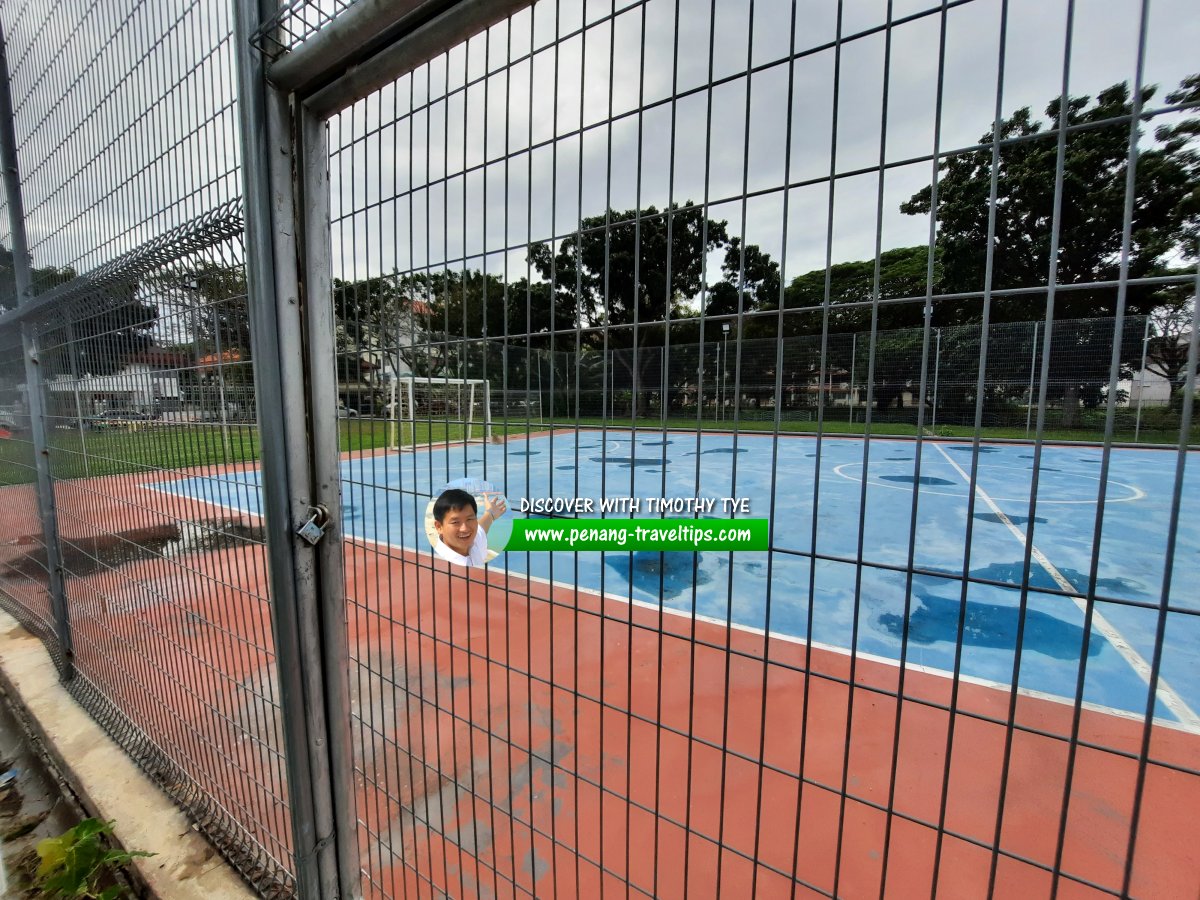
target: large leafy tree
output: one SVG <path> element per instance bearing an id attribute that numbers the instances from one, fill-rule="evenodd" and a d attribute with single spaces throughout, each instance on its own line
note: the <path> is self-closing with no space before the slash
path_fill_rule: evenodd
<path id="1" fill-rule="evenodd" d="M 0 312 L 16 308 L 17 304 L 14 263 L 12 251 L 0 243 Z M 32 269 L 32 288 L 35 295 L 45 292 L 76 277 L 74 269 L 70 267 L 58 268 L 51 266 Z"/>
<path id="2" fill-rule="evenodd" d="M 157 305 L 146 297 L 139 280 L 132 279 L 94 289 L 82 299 L 76 315 L 72 316 L 73 338 L 77 365 L 81 374 L 106 375 L 119 371 L 131 357 L 153 345 L 152 333 L 158 318 Z M 12 251 L 0 245 L 0 311 L 17 307 Z M 41 294 L 73 280 L 77 273 L 70 267 L 58 268 L 51 266 L 31 270 L 33 294 Z M 69 371 L 56 355 L 51 364 L 52 368 L 62 366 L 61 373 Z M 65 332 L 57 340 L 66 340 Z"/>
<path id="3" fill-rule="evenodd" d="M 702 297 L 705 315 L 717 316 L 752 311 L 778 299 L 779 266 L 756 245 L 742 246 L 738 238 L 729 238 L 727 222 L 710 219 L 689 201 L 660 210 L 653 205 L 641 210 L 609 211 L 605 214 L 582 219 L 578 231 L 560 241 L 556 252 L 546 243 L 531 244 L 528 257 L 543 281 L 554 285 L 555 305 L 576 309 L 580 325 L 609 327 L 606 332 L 591 332 L 586 340 L 597 348 L 607 343 L 618 382 L 633 386 L 642 411 L 648 411 L 647 395 L 662 389 L 662 354 L 656 350 L 667 342 L 666 320 L 692 315 Z M 695 326 L 671 331 L 671 343 L 674 348 L 701 340 L 700 332 Z M 706 285 L 708 255 L 724 250 L 719 280 Z M 694 379 L 694 368 L 672 362 L 672 378 Z M 720 327 L 710 326 L 704 336 L 709 342 L 720 337 Z M 560 319 L 556 327 L 571 327 L 572 318 Z"/>
<path id="4" fill-rule="evenodd" d="M 784 357 L 783 384 L 810 384 L 821 373 L 821 335 L 825 314 L 823 307 L 827 290 L 830 304 L 828 312 L 830 339 L 827 343 L 824 362 L 826 377 L 855 372 L 858 384 L 866 375 L 866 352 L 872 313 L 871 306 L 861 305 L 872 300 L 877 290 L 880 300 L 923 296 L 927 290 L 929 251 L 925 246 L 895 248 L 881 253 L 877 285 L 875 260 L 847 261 L 796 276 L 784 291 L 783 333 L 787 341 Z M 877 370 L 873 400 L 882 409 L 899 399 L 911 373 L 920 370 L 921 332 L 910 330 L 922 322 L 921 304 L 887 304 L 879 307 L 877 348 L 890 364 Z M 862 342 L 846 340 L 846 334 L 861 334 Z M 935 286 L 941 269 L 935 264 L 934 275 Z M 771 323 L 772 335 L 777 328 Z"/>
<path id="5" fill-rule="evenodd" d="M 1120 272 L 1132 99 L 1128 85 L 1120 82 L 1091 97 L 1056 98 L 1046 106 L 1044 123 L 1024 107 L 1000 123 L 998 137 L 1004 142 L 998 168 L 992 288 L 1038 288 L 1046 285 L 1050 268 L 1060 110 L 1070 131 L 1065 142 L 1056 278 L 1063 285 L 1116 281 Z M 1195 259 L 1200 216 L 1200 158 L 1194 145 L 1198 121 L 1195 117 L 1157 131 L 1155 142 L 1140 149 L 1136 171 L 1128 276 L 1135 279 L 1166 274 Z M 980 149 L 948 158 L 941 166 L 937 191 L 939 292 L 978 291 L 983 287 L 987 244 L 993 132 L 981 137 Z M 1072 424 L 1080 399 L 1094 398 L 1110 372 L 1107 352 L 1073 353 L 1072 349 L 1106 345 L 1113 337 L 1076 328 L 1068 339 L 1072 346 L 1055 347 L 1051 357 L 1050 389 L 1052 398 L 1064 400 L 1064 424 Z M 1063 290 L 1055 297 L 1055 320 L 1113 317 L 1118 304 L 1116 286 Z M 1033 320 L 1044 317 L 1047 295 L 1044 289 L 1006 299 L 993 308 L 993 321 Z M 1159 286 L 1129 285 L 1126 313 L 1147 315 L 1170 300 Z M 938 304 L 936 321 L 947 325 L 978 320 L 979 304 Z M 1200 76 L 1190 76 L 1166 101 L 1185 104 L 1200 98 Z M 900 207 L 907 214 L 930 214 L 933 190 L 927 186 Z M 1139 349 L 1135 342 L 1122 341 L 1126 363 L 1132 361 Z M 1146 107 L 1157 89 L 1144 87 L 1141 102 Z"/>
<path id="6" fill-rule="evenodd" d="M 669 314 L 681 315 L 687 302 L 700 294 L 706 254 L 729 244 L 726 223 L 706 219 L 701 210 L 688 205 L 683 209 L 676 203 L 663 212 L 652 206 L 642 210 L 610 211 L 605 215 L 583 218 L 578 231 L 562 240 L 555 254 L 546 243 L 531 244 L 528 257 L 542 279 L 555 285 L 556 292 L 578 305 L 583 322 L 593 325 L 609 324 L 609 347 L 634 346 L 633 331 L 621 326 L 661 322 Z M 661 342 L 661 330 L 638 331 L 636 343 Z"/>

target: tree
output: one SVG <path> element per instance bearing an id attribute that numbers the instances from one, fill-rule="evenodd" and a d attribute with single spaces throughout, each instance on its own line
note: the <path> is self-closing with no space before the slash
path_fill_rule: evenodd
<path id="1" fill-rule="evenodd" d="M 151 333 L 158 319 L 157 305 L 144 298 L 140 282 L 134 278 L 90 289 L 78 309 L 70 318 L 73 325 L 73 345 L 80 374 L 108 375 L 120 370 L 130 357 L 150 347 L 153 342 Z M 0 310 L 16 309 L 17 303 L 12 251 L 0 244 Z M 70 267 L 59 268 L 50 266 L 31 270 L 33 295 L 45 293 L 76 278 L 76 271 Z M 64 362 L 55 360 L 51 365 L 62 364 L 62 374 L 67 373 Z"/>
<path id="2" fill-rule="evenodd" d="M 247 286 L 244 268 L 240 265 L 230 265 L 206 260 L 191 265 L 170 278 L 167 288 L 177 294 L 184 294 L 188 303 L 193 306 L 193 340 L 200 343 L 202 350 L 215 353 L 220 346 L 222 354 L 237 354 L 238 359 L 245 361 L 251 359 L 251 344 Z"/>
<path id="3" fill-rule="evenodd" d="M 17 308 L 14 264 L 12 251 L 0 243 L 0 312 Z M 60 269 L 51 266 L 34 270 L 31 271 L 32 290 L 35 295 L 45 292 L 76 277 L 74 269 L 70 267 Z"/>
<path id="4" fill-rule="evenodd" d="M 689 201 L 661 210 L 653 206 L 640 210 L 615 211 L 581 220 L 579 230 L 561 241 L 556 253 L 546 243 L 531 244 L 528 258 L 544 282 L 553 283 L 556 307 L 576 310 L 573 317 L 559 318 L 557 327 L 570 327 L 573 320 L 592 327 L 608 325 L 607 346 L 619 380 L 631 386 L 640 412 L 649 411 L 651 394 L 665 391 L 661 353 L 655 350 L 667 342 L 666 320 L 693 315 L 693 303 L 705 290 L 705 315 L 730 315 L 742 311 L 753 311 L 779 295 L 778 265 L 756 245 L 745 246 L 744 266 L 740 239 L 730 239 L 726 222 L 709 219 Z M 723 279 L 710 286 L 705 283 L 706 261 L 710 252 L 724 249 Z M 693 327 L 672 331 L 671 346 L 701 340 L 699 330 Z M 686 381 L 696 370 L 672 364 L 672 376 Z M 598 349 L 604 346 L 605 337 L 593 332 L 587 340 Z M 708 341 L 716 340 L 719 326 L 703 336 Z"/>
<path id="5" fill-rule="evenodd" d="M 777 308 L 780 289 L 780 277 L 779 264 L 754 244 L 746 245 L 744 259 L 741 250 L 741 238 L 734 237 L 729 241 L 722 266 L 723 279 L 710 287 L 706 307 L 706 316 L 728 315 L 755 310 Z"/>
<path id="6" fill-rule="evenodd" d="M 1127 117 L 1133 113 L 1129 85 L 1120 82 L 1096 95 L 1067 98 L 1064 124 L 1073 129 L 1066 137 L 1056 273 L 1060 285 L 1115 281 L 1120 273 L 1129 129 Z M 1025 107 L 1000 123 L 999 138 L 1005 141 L 999 159 L 992 279 L 994 289 L 1031 288 L 1048 283 L 1057 157 L 1057 127 L 1062 99 L 1057 97 L 1046 106 L 1048 129 Z M 1133 279 L 1179 271 L 1171 266 L 1195 257 L 1200 214 L 1200 166 L 1194 142 L 1198 119 L 1157 132 L 1158 143 L 1140 151 L 1137 165 L 1128 274 Z M 941 268 L 939 291 L 949 293 L 982 290 L 986 261 L 993 132 L 980 138 L 981 149 L 947 158 L 940 166 L 936 214 L 939 228 L 937 246 Z M 1064 425 L 1073 424 L 1081 396 L 1095 393 L 1109 375 L 1108 353 L 1053 354 L 1051 383 L 1064 404 Z M 1115 286 L 1062 291 L 1055 298 L 1055 320 L 1115 316 L 1118 292 Z M 1047 293 L 1037 291 L 1008 299 L 993 308 L 993 322 L 1042 319 Z M 1151 285 L 1129 285 L 1126 313 L 1147 315 L 1162 303 L 1162 293 Z M 973 321 L 978 315 L 978 304 L 939 304 L 935 313 L 939 324 Z M 905 214 L 930 214 L 932 187 L 925 188 L 900 207 Z M 1200 77 L 1190 76 L 1167 102 L 1185 102 L 1200 96 Z M 1155 87 L 1143 88 L 1143 106 L 1156 94 Z"/>
<path id="7" fill-rule="evenodd" d="M 783 384 L 808 384 L 819 375 L 821 363 L 820 336 L 825 318 L 823 307 L 828 279 L 830 305 L 827 324 L 831 335 L 863 334 L 862 346 L 845 338 L 828 341 L 824 365 L 827 375 L 838 370 L 848 373 L 854 368 L 851 352 L 861 357 L 871 325 L 872 309 L 868 304 L 875 296 L 875 260 L 842 262 L 796 276 L 784 291 L 785 320 L 784 337 L 788 339 L 788 350 L 784 356 Z M 893 370 L 907 373 L 901 379 L 878 371 L 874 399 L 881 410 L 899 399 L 908 382 L 908 373 L 919 371 L 921 343 L 922 306 L 918 304 L 891 304 L 878 307 L 878 329 L 885 333 L 877 349 L 886 349 Z M 929 250 L 925 245 L 891 249 L 880 254 L 878 293 L 880 300 L 923 296 L 927 291 Z M 866 377 L 865 363 L 860 357 L 855 379 Z M 935 289 L 941 266 L 935 263 Z M 899 363 L 902 359 L 912 363 L 906 368 Z M 809 315 L 799 310 L 813 310 Z M 776 301 L 765 308 L 778 306 Z"/>
<path id="8" fill-rule="evenodd" d="M 1173 391 L 1184 388 L 1188 375 L 1189 337 L 1194 326 L 1192 298 L 1185 298 L 1182 302 L 1159 307 L 1151 318 L 1151 328 L 1146 357 L 1146 369 L 1168 380 Z"/>
<path id="9" fill-rule="evenodd" d="M 414 350 L 425 341 L 427 306 L 438 278 L 430 273 L 410 273 L 402 275 L 394 273 L 352 281 L 333 279 L 333 303 L 335 319 L 335 349 L 341 360 L 351 355 L 358 361 L 364 352 L 377 355 L 393 376 L 404 370 L 429 374 L 423 367 L 427 358 Z"/>

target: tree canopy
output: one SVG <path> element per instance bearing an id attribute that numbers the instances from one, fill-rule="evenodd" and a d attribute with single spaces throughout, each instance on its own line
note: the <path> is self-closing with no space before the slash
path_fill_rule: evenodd
<path id="1" fill-rule="evenodd" d="M 1128 84 L 1119 82 L 1095 96 L 1068 97 L 1065 112 L 1066 137 L 1056 267 L 1059 284 L 1086 284 L 1117 280 L 1120 271 L 1128 163 L 1129 121 L 1134 109 Z M 1026 106 L 1000 123 L 999 138 L 1004 143 L 999 156 L 992 280 L 993 289 L 1034 288 L 1048 284 L 1054 219 L 1058 124 L 1062 99 L 1057 97 L 1046 106 L 1047 128 Z M 1138 150 L 1128 271 L 1129 278 L 1163 275 L 1196 257 L 1197 230 L 1200 226 L 1200 156 L 1193 140 L 1200 126 L 1196 117 L 1158 130 L 1155 142 Z M 941 165 L 937 188 L 939 293 L 978 291 L 983 288 L 987 248 L 993 131 L 983 134 L 979 149 L 947 158 Z M 1055 318 L 1069 319 L 1111 316 L 1116 313 L 1116 287 L 1061 291 L 1055 298 Z M 997 307 L 996 321 L 1038 320 L 1044 313 L 1046 294 L 1040 290 Z M 1127 297 L 1127 313 L 1147 314 L 1164 302 L 1160 288 L 1131 284 Z M 1200 76 L 1192 76 L 1165 99 L 1173 104 L 1200 100 Z M 937 311 L 945 324 L 979 317 L 975 304 L 952 304 Z M 931 212 L 932 186 L 925 187 L 900 207 L 902 212 L 915 215 Z M 1148 85 L 1141 94 L 1143 107 L 1154 97 L 1157 88 Z"/>
<path id="2" fill-rule="evenodd" d="M 1051 263 L 1059 285 L 1099 285 L 1055 293 L 1054 320 L 1093 320 L 1116 315 L 1123 246 L 1129 155 L 1130 119 L 1135 110 L 1129 85 L 1119 82 L 1094 96 L 1056 97 L 1045 106 L 1046 125 L 1026 106 L 1000 122 L 998 137 L 1003 143 L 996 175 L 995 236 L 992 247 L 992 289 L 1031 289 L 993 304 L 992 322 L 1036 321 L 1045 317 Z M 1127 271 L 1131 280 L 1194 271 L 1200 222 L 1200 156 L 1195 139 L 1200 132 L 1200 116 L 1158 128 L 1151 143 L 1141 139 L 1136 163 Z M 982 135 L 979 149 L 950 157 L 941 164 L 937 188 L 937 293 L 978 292 L 984 287 L 994 131 Z M 1054 334 L 1050 362 L 1051 399 L 1063 399 L 1069 425 L 1080 400 L 1095 402 L 1110 373 L 1111 324 L 1097 321 Z M 1126 314 L 1137 315 L 1186 304 L 1193 291 L 1189 283 L 1173 284 L 1130 284 L 1126 294 Z M 937 304 L 934 321 L 942 325 L 979 322 L 979 303 Z M 1062 192 L 1058 208 L 1058 254 L 1052 259 L 1060 112 L 1067 130 L 1062 161 Z M 1168 105 L 1200 101 L 1200 75 L 1192 75 L 1165 98 Z M 933 189 L 928 185 L 900 207 L 905 214 L 926 215 L 932 211 Z M 1141 352 L 1140 341 L 1120 340 L 1122 363 L 1132 364 Z M 1140 99 L 1144 109 L 1158 92 L 1155 86 L 1146 86 Z M 1161 341 L 1164 357 L 1175 351 Z"/>

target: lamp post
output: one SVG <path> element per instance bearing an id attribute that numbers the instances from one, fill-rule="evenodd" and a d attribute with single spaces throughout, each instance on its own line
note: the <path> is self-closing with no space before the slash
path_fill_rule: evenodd
<path id="1" fill-rule="evenodd" d="M 724 342 L 723 345 L 723 359 L 721 371 L 721 419 L 725 419 L 725 411 L 724 407 L 727 402 L 727 385 L 728 349 L 727 344 L 731 325 L 727 322 L 723 322 L 722 326 Z"/>
<path id="2" fill-rule="evenodd" d="M 940 363 L 941 329 L 935 329 L 936 333 L 935 368 L 933 386 L 933 394 L 931 424 L 931 429 L 936 429 L 936 421 L 938 398 Z"/>
<path id="3" fill-rule="evenodd" d="M 721 347 L 718 343 L 715 347 L 714 386 L 714 390 L 716 397 L 717 405 L 714 409 L 714 420 L 718 419 L 720 415 L 720 389 Z M 702 378 L 701 382 L 702 388 L 704 383 Z"/>

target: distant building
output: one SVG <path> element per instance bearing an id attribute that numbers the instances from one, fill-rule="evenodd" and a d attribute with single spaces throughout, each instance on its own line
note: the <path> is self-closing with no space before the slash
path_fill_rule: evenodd
<path id="1" fill-rule="evenodd" d="M 77 378 L 61 375 L 47 383 L 51 398 L 51 414 L 91 416 L 109 410 L 122 410 L 141 413 L 159 412 L 164 406 L 178 408 L 182 398 L 179 375 L 180 369 L 192 362 L 185 355 L 159 348 L 151 348 L 132 356 L 120 370 L 112 374 L 99 376 L 85 374 Z"/>
<path id="2" fill-rule="evenodd" d="M 1161 375 L 1146 368 L 1133 374 L 1131 378 L 1118 380 L 1118 395 L 1125 398 L 1121 404 L 1126 407 L 1165 405 L 1170 403 L 1172 391 L 1170 381 Z"/>

